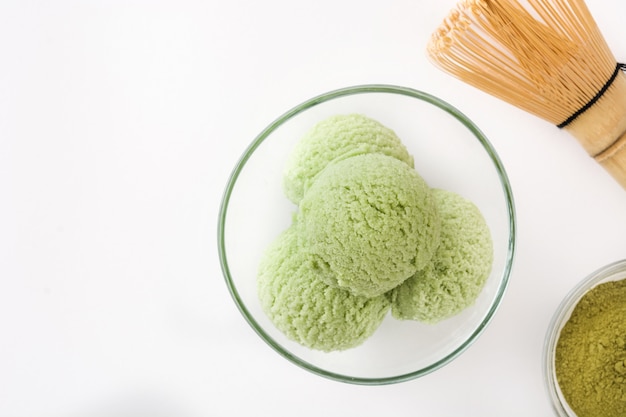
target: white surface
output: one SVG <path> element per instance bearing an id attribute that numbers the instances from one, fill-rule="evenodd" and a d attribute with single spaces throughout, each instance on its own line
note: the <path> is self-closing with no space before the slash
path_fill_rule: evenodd
<path id="1" fill-rule="evenodd" d="M 448 416 L 552 416 L 542 382 L 540 358 L 546 327 L 558 303 L 579 280 L 600 266 L 626 257 L 626 193 L 562 131 L 444 75 L 427 61 L 423 49 L 428 37 L 455 2 L 449 1 L 244 1 L 31 1 L 4 0 L 0 5 L 0 416 L 175 416 L 182 417 L 240 415 L 313 416 L 409 415 Z M 518 226 L 517 253 L 510 286 L 496 317 L 479 340 L 459 358 L 442 369 L 419 380 L 383 387 L 352 386 L 316 377 L 281 358 L 255 335 L 231 301 L 219 267 L 216 244 L 217 215 L 222 192 L 233 165 L 256 134 L 277 116 L 307 98 L 334 88 L 363 83 L 392 83 L 423 90 L 447 100 L 473 119 L 492 141 L 508 171 L 516 202 Z M 619 61 L 626 58 L 619 2 L 590 0 L 589 5 Z"/>

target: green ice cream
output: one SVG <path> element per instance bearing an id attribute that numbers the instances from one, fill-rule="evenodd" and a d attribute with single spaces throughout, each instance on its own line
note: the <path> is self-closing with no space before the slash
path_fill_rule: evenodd
<path id="1" fill-rule="evenodd" d="M 297 145 L 285 169 L 284 188 L 287 197 L 299 206 L 292 225 L 271 244 L 261 261 L 258 274 L 258 293 L 262 308 L 276 327 L 289 338 L 309 348 L 324 351 L 343 350 L 358 346 L 378 328 L 389 310 L 395 318 L 435 323 L 454 315 L 475 302 L 491 271 L 493 259 L 493 247 L 489 229 L 478 207 L 454 192 L 430 188 L 414 168 L 413 158 L 392 130 L 363 115 L 351 114 L 330 117 L 317 124 Z"/>
<path id="2" fill-rule="evenodd" d="M 392 298 L 392 313 L 395 318 L 418 320 L 431 323 L 435 323 L 459 313 L 475 301 L 482 289 L 491 271 L 493 259 L 493 246 L 489 229 L 479 209 L 471 202 L 453 192 L 436 189 L 433 192 L 441 219 L 440 243 L 431 263 L 417 273 L 391 292 Z"/>
<path id="3" fill-rule="evenodd" d="M 386 295 L 370 298 L 353 295 L 347 291 L 329 286 L 319 279 L 319 271 L 315 268 L 299 246 L 296 228 L 292 226 L 281 234 L 268 248 L 260 265 L 258 277 L 258 291 L 262 308 L 277 328 L 289 338 L 303 345 L 313 349 L 325 351 L 344 350 L 359 345 L 376 330 L 389 310 L 389 299 Z"/>
<path id="4" fill-rule="evenodd" d="M 350 114 L 332 116 L 318 123 L 299 141 L 289 159 L 284 171 L 284 190 L 288 198 L 293 202 L 298 204 L 321 171 L 332 162 L 367 153 L 380 153 L 393 157 L 406 163 L 413 167 L 413 158 L 393 131 L 372 119 L 360 114 Z"/>
<path id="5" fill-rule="evenodd" d="M 327 284 L 346 289 L 357 295 L 377 296 L 390 290 L 398 285 L 428 264 L 439 242 L 439 218 L 431 190 L 419 174 L 406 163 L 387 155 L 372 153 L 354 156 L 334 163 L 325 168 L 311 185 L 301 202 L 298 217 L 298 234 L 315 267 Z"/>

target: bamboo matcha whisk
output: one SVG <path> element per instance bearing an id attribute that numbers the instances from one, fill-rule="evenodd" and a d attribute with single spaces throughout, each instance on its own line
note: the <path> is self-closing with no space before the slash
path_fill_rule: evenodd
<path id="1" fill-rule="evenodd" d="M 578 140 L 588 153 L 599 163 L 626 189 L 626 76 L 622 70 L 626 70 L 626 65 L 617 63 L 604 38 L 583 0 L 461 0 L 433 35 L 428 45 L 428 53 L 433 62 L 443 70 L 465 82 L 566 130 Z"/>

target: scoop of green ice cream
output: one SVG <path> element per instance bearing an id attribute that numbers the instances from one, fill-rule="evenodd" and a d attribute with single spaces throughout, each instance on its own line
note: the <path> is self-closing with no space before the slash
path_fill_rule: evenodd
<path id="1" fill-rule="evenodd" d="M 347 291 L 327 285 L 319 279 L 319 272 L 304 253 L 298 243 L 296 228 L 292 226 L 281 234 L 268 248 L 260 264 L 257 283 L 259 296 L 263 310 L 275 325 L 280 330 L 289 338 L 309 348 L 325 351 L 345 350 L 359 345 L 376 330 L 389 310 L 390 302 L 386 295 L 370 298 L 354 295 Z"/>
<path id="2" fill-rule="evenodd" d="M 330 164 L 320 174 L 302 199 L 298 216 L 298 228 L 302 244 L 326 283 L 346 289 L 357 295 L 374 296 L 387 292 L 424 267 L 430 260 L 439 242 L 439 218 L 431 191 L 421 176 L 407 164 L 395 158 L 381 154 L 372 153 L 355 156 Z"/>
<path id="3" fill-rule="evenodd" d="M 391 156 L 408 164 L 413 167 L 413 158 L 393 131 L 375 120 L 360 114 L 349 114 L 332 116 L 318 123 L 298 142 L 285 167 L 283 184 L 285 193 L 292 202 L 298 204 L 317 176 L 331 162 L 366 153 L 380 153 Z"/>
<path id="4" fill-rule="evenodd" d="M 493 259 L 493 247 L 490 231 L 480 211 L 472 202 L 453 192 L 436 189 L 433 192 L 441 219 L 440 243 L 431 263 L 403 283 L 391 292 L 392 300 L 392 315 L 399 319 L 411 319 L 434 323 L 453 316 L 474 303 L 482 289 L 491 271 Z"/>

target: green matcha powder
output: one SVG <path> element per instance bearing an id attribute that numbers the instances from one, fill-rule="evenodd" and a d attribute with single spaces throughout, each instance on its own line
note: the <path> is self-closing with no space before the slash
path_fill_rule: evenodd
<path id="1" fill-rule="evenodd" d="M 565 399 L 578 417 L 626 417 L 626 280 L 608 282 L 598 285 L 583 296 L 576 306 L 570 318 L 561 331 L 555 354 L 555 369 L 558 382 Z"/>

